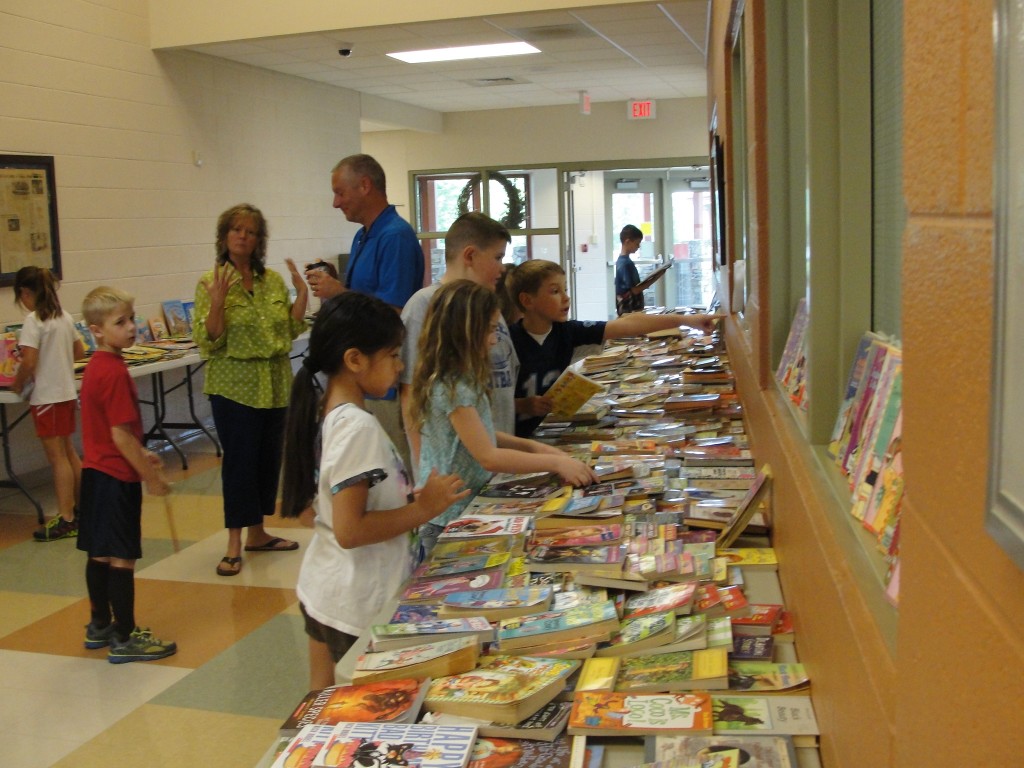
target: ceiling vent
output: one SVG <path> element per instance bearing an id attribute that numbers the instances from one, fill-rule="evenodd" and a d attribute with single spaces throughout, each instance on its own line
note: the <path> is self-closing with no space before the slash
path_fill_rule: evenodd
<path id="1" fill-rule="evenodd" d="M 509 76 L 501 76 L 503 77 L 483 78 L 463 81 L 468 84 L 477 87 L 490 87 L 521 84 L 527 84 L 529 81 L 520 78 Z"/>
<path id="2" fill-rule="evenodd" d="M 594 37 L 595 35 L 590 29 L 581 24 L 575 23 L 571 24 L 565 24 L 506 29 L 506 31 L 524 41 L 542 47 L 543 43 L 550 42 Z"/>

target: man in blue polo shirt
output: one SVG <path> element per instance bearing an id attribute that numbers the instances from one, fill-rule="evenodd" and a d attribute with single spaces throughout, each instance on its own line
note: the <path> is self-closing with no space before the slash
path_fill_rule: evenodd
<path id="1" fill-rule="evenodd" d="M 423 251 L 411 225 L 401 217 L 387 199 L 385 174 L 380 164 L 370 155 L 358 154 L 343 158 L 332 170 L 333 207 L 341 210 L 348 221 L 362 225 L 354 237 L 343 283 L 318 267 L 307 270 L 305 275 L 314 296 L 324 300 L 348 290 L 352 290 L 376 296 L 400 312 L 412 294 L 424 286 L 425 261 Z M 397 390 L 392 390 L 384 399 L 366 402 L 367 408 L 380 420 L 408 467 L 410 459 L 397 398 Z"/>
<path id="2" fill-rule="evenodd" d="M 353 239 L 344 283 L 319 269 L 308 270 L 306 276 L 314 295 L 323 300 L 348 290 L 354 290 L 376 296 L 400 311 L 412 294 L 423 287 L 424 269 L 423 251 L 411 225 L 401 217 L 387 199 L 385 175 L 379 163 L 370 155 L 360 154 L 343 158 L 332 171 L 333 207 L 340 209 L 348 221 L 363 225 Z"/>

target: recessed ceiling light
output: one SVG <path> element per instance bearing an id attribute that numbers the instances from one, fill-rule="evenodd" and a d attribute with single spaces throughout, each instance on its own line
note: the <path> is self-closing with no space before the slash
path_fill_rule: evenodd
<path id="1" fill-rule="evenodd" d="M 389 53 L 385 55 L 408 63 L 423 63 L 518 55 L 541 53 L 539 49 L 524 42 L 494 44 L 454 47 Z"/>

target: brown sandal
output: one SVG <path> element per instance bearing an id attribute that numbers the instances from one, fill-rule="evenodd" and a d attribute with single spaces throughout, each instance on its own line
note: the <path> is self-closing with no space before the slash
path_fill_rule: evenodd
<path id="1" fill-rule="evenodd" d="M 217 575 L 226 577 L 236 575 L 240 573 L 242 565 L 242 557 L 230 557 L 224 556 L 216 568 Z"/>

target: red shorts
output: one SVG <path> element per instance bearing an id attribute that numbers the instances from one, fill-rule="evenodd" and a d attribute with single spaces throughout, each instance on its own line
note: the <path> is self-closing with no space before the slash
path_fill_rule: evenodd
<path id="1" fill-rule="evenodd" d="M 41 438 L 50 437 L 64 437 L 74 434 L 76 427 L 75 412 L 76 400 L 57 403 L 30 406 L 37 436 Z"/>

